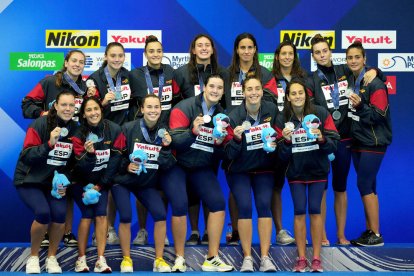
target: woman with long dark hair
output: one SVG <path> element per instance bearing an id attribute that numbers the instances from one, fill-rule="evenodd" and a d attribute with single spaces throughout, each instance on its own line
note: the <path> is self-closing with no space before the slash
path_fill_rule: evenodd
<path id="1" fill-rule="evenodd" d="M 359 238 L 351 241 L 352 244 L 360 246 L 380 246 L 384 244 L 383 238 L 379 230 L 379 206 L 376 177 L 379 170 L 386 151 L 392 140 L 392 130 L 387 88 L 383 81 L 377 78 L 367 85 L 363 83 L 362 78 L 367 68 L 365 67 L 366 59 L 365 50 L 360 42 L 356 41 L 347 48 L 346 55 L 347 63 L 352 73 L 348 80 L 353 92 L 349 95 L 349 99 L 352 106 L 352 116 L 351 131 L 353 139 L 352 152 L 352 157 L 357 176 L 357 184 L 363 203 L 366 222 L 366 229 Z"/>
<path id="2" fill-rule="evenodd" d="M 80 110 L 81 125 L 72 140 L 74 145 L 74 151 L 77 162 L 73 174 L 74 181 L 77 183 L 73 185 L 73 195 L 82 215 L 78 231 L 78 252 L 79 256 L 76 262 L 75 272 L 88 272 L 89 268 L 86 262 L 86 251 L 91 223 L 93 219 L 95 223 L 95 232 L 98 258 L 93 271 L 103 273 L 113 271 L 107 264 L 104 255 L 108 227 L 107 216 L 108 191 L 112 183 L 112 179 L 118 169 L 121 160 L 122 152 L 125 146 L 122 132 L 120 126 L 106 119 L 103 119 L 103 108 L 101 103 L 97 97 L 91 97 L 84 100 Z M 86 202 L 83 197 L 89 188 L 100 193 L 99 200 L 95 203 Z"/>
<path id="3" fill-rule="evenodd" d="M 298 256 L 293 272 L 304 272 L 308 270 L 308 264 L 306 258 L 306 213 L 307 205 L 310 218 L 312 243 L 313 247 L 313 256 L 312 263 L 310 268 L 312 272 L 323 272 L 320 256 L 323 225 L 321 213 L 321 203 L 329 172 L 329 162 L 328 155 L 335 151 L 339 136 L 331 116 L 327 110 L 310 102 L 310 97 L 306 91 L 306 87 L 304 81 L 297 79 L 291 81 L 287 87 L 284 112 L 278 116 L 277 125 L 279 155 L 281 159 L 288 162 L 286 174 L 290 188 L 294 207 L 294 231 L 298 252 Z M 304 126 L 304 119 L 311 114 L 317 116 L 307 123 L 311 123 L 313 127 L 310 132 L 312 136 L 307 133 Z"/>

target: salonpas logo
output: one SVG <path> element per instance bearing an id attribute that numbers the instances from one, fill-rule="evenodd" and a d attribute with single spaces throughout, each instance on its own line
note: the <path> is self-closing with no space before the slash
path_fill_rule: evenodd
<path id="1" fill-rule="evenodd" d="M 54 71 L 59 70 L 62 68 L 64 60 L 64 53 L 43 53 L 39 52 L 35 53 L 31 52 L 11 52 L 10 55 L 10 67 L 9 65 L 10 70 L 33 71 Z"/>
<path id="2" fill-rule="evenodd" d="M 262 66 L 266 68 L 270 71 L 272 71 L 274 58 L 274 54 L 272 53 L 258 53 L 259 63 Z"/>

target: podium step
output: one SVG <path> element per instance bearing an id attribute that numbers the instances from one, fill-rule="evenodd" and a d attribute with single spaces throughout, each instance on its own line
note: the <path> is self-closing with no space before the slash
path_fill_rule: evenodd
<path id="1" fill-rule="evenodd" d="M 336 272 L 347 271 L 361 272 L 372 271 L 390 272 L 394 271 L 405 272 L 414 272 L 414 244 L 388 244 L 383 247 L 323 247 L 321 254 L 322 263 L 325 271 L 332 271 Z M 16 272 L 25 270 L 25 263 L 30 254 L 30 244 L 0 244 L 0 271 Z M 297 254 L 295 246 L 271 246 L 270 255 L 279 271 L 290 271 L 293 267 Z M 131 257 L 134 263 L 134 271 L 152 271 L 154 256 L 154 248 L 150 246 L 131 246 Z M 188 271 L 201 271 L 201 266 L 207 253 L 207 246 L 187 246 L 185 254 Z M 220 255 L 224 261 L 232 265 L 239 271 L 243 258 L 241 246 L 221 246 Z M 77 257 L 77 248 L 60 247 L 57 257 L 63 271 L 73 271 Z M 119 246 L 107 246 L 105 254 L 108 264 L 115 271 L 119 271 L 122 258 L 122 253 Z M 87 264 L 93 269 L 96 258 L 96 247 L 90 247 L 87 251 Z M 257 244 L 252 247 L 252 255 L 254 259 L 254 266 L 257 271 L 260 263 L 260 248 Z M 165 247 L 164 258 L 171 266 L 174 262 L 175 256 L 173 247 Z M 41 270 L 45 270 L 44 262 L 47 256 L 47 251 L 43 248 L 40 253 Z M 312 248 L 307 247 L 307 259 L 312 260 Z"/>

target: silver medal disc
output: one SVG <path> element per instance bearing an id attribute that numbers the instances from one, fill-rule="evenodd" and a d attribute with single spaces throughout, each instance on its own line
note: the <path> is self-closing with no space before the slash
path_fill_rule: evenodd
<path id="1" fill-rule="evenodd" d="M 88 136 L 87 140 L 92 142 L 93 143 L 99 142 L 98 141 L 98 136 L 96 134 L 92 133 L 91 132 Z"/>
<path id="2" fill-rule="evenodd" d="M 285 124 L 285 128 L 287 128 L 293 131 L 295 127 L 294 126 L 293 122 L 286 122 Z"/>
<path id="3" fill-rule="evenodd" d="M 243 129 L 246 131 L 250 129 L 251 127 L 251 123 L 248 121 L 244 121 L 242 124 Z"/>
<path id="4" fill-rule="evenodd" d="M 64 128 L 61 128 L 60 136 L 62 137 L 66 137 L 68 134 L 69 133 L 68 129 L 63 127 Z"/>
<path id="5" fill-rule="evenodd" d="M 341 114 L 340 111 L 336 110 L 332 113 L 333 120 L 334 119 L 335 120 L 339 120 L 341 118 Z"/>
<path id="6" fill-rule="evenodd" d="M 203 118 L 204 123 L 210 123 L 211 121 L 211 116 L 209 115 L 204 115 Z"/>
<path id="7" fill-rule="evenodd" d="M 158 130 L 157 134 L 160 138 L 164 138 L 165 137 L 166 129 L 164 128 L 162 128 Z"/>

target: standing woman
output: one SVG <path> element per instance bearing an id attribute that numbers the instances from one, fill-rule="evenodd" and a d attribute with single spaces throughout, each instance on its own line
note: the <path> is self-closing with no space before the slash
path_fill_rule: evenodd
<path id="1" fill-rule="evenodd" d="M 258 226 L 261 254 L 260 271 L 266 272 L 277 271 L 268 254 L 271 242 L 272 225 L 271 210 L 271 199 L 274 182 L 273 167 L 277 152 L 269 153 L 263 150 L 263 143 L 260 136 L 262 129 L 274 127 L 276 121 L 277 111 L 276 106 L 272 103 L 262 100 L 263 90 L 259 76 L 245 78 L 242 86 L 245 100 L 229 114 L 230 123 L 234 133 L 232 139 L 225 146 L 227 160 L 222 164 L 226 172 L 226 177 L 232 193 L 235 198 L 238 209 L 238 226 L 244 258 L 240 272 L 254 272 L 253 259 L 251 253 L 252 231 L 252 206 L 251 189 L 253 191 L 258 217 Z"/>
<path id="2" fill-rule="evenodd" d="M 384 83 L 380 79 L 376 78 L 368 85 L 363 85 L 362 78 L 366 70 L 365 66 L 366 60 L 365 50 L 360 42 L 356 41 L 347 48 L 346 55 L 347 63 L 353 74 L 349 79 L 350 86 L 353 91 L 349 98 L 352 109 L 352 121 L 351 130 L 354 141 L 352 147 L 352 156 L 354 165 L 357 175 L 357 184 L 363 202 L 367 229 L 359 238 L 351 241 L 352 244 L 362 246 L 380 246 L 384 244 L 383 238 L 379 231 L 379 205 L 376 184 L 376 177 L 379 170 L 385 153 L 392 140 L 392 131 L 387 88 Z"/>
<path id="3" fill-rule="evenodd" d="M 81 125 L 73 138 L 75 156 L 77 161 L 74 172 L 74 179 L 76 183 L 73 187 L 73 193 L 76 202 L 81 211 L 82 217 L 79 225 L 78 234 L 78 250 L 79 256 L 75 268 L 75 272 L 88 272 L 89 268 L 86 262 L 86 249 L 92 220 L 95 219 L 95 231 L 98 257 L 95 265 L 94 272 L 104 273 L 111 272 L 111 268 L 107 264 L 104 255 L 106 245 L 107 229 L 107 213 L 108 191 L 112 183 L 112 179 L 118 169 L 121 160 L 122 152 L 125 146 L 124 139 L 120 126 L 106 119 L 103 119 L 103 108 L 98 98 L 94 97 L 86 98 L 80 109 Z M 97 203 L 93 204 L 85 204 L 82 199 L 87 184 L 93 184 L 91 188 L 97 191 L 101 194 Z"/>
<path id="4" fill-rule="evenodd" d="M 212 119 L 216 114 L 224 112 L 219 103 L 224 93 L 224 79 L 219 75 L 211 75 L 207 78 L 205 88 L 203 93 L 197 96 L 182 101 L 178 103 L 171 113 L 170 122 L 171 135 L 173 140 L 172 147 L 176 152 L 176 156 L 178 165 L 168 172 L 168 179 L 173 183 L 186 183 L 188 180 L 188 184 L 196 194 L 207 206 L 210 211 L 207 224 L 207 229 L 209 236 L 207 256 L 202 266 L 202 271 L 232 271 L 233 267 L 224 263 L 218 255 L 221 235 L 223 229 L 225 214 L 225 199 L 215 172 L 216 160 L 214 160 L 215 154 L 222 149 L 221 144 L 228 138 L 228 134 L 224 139 L 213 139 L 213 124 Z"/>
<path id="5" fill-rule="evenodd" d="M 276 85 L 270 72 L 264 67 L 259 64 L 258 53 L 259 49 L 255 37 L 249 33 L 242 33 L 237 36 L 234 42 L 233 54 L 231 64 L 228 69 L 230 82 L 227 86 L 230 87 L 230 93 L 225 93 L 226 111 L 228 115 L 231 111 L 242 103 L 244 96 L 242 89 L 242 85 L 247 76 L 257 76 L 264 85 L 264 89 L 266 89 L 271 93 L 276 94 Z M 238 245 L 239 241 L 239 237 L 237 223 L 237 207 L 232 192 L 229 195 L 229 209 L 232 225 L 232 233 L 231 238 L 226 242 L 230 245 Z"/>
<path id="6" fill-rule="evenodd" d="M 272 73 L 277 86 L 277 90 L 276 94 L 277 100 L 277 105 L 279 112 L 282 112 L 284 108 L 285 97 L 285 93 L 288 83 L 294 78 L 307 78 L 307 73 L 301 66 L 297 53 L 296 47 L 291 41 L 282 41 L 276 49 L 274 55 L 273 68 Z M 285 180 L 285 174 L 287 167 L 287 163 L 283 162 L 279 159 L 277 159 L 275 167 L 275 183 L 272 198 L 272 209 L 273 219 L 276 230 L 276 243 L 280 245 L 287 245 L 292 243 L 296 240 L 291 236 L 287 230 L 283 229 L 282 222 L 282 199 L 281 195 Z"/>
<path id="7" fill-rule="evenodd" d="M 128 76 L 130 72 L 122 66 L 125 60 L 125 51 L 123 45 L 117 42 L 111 42 L 106 46 L 104 60 L 101 67 L 88 78 L 93 80 L 95 84 L 97 92 L 104 108 L 104 118 L 112 121 L 120 125 L 124 124 L 128 119 L 128 113 L 130 109 L 133 109 L 137 102 L 131 97 L 131 93 Z"/>
<path id="8" fill-rule="evenodd" d="M 313 257 L 311 267 L 311 272 L 323 272 L 320 257 L 323 223 L 321 215 L 321 203 L 329 172 L 329 162 L 328 155 L 335 151 L 339 136 L 331 116 L 326 109 L 312 104 L 303 81 L 299 79 L 292 80 L 287 87 L 284 113 L 277 117 L 278 146 L 281 159 L 288 162 L 288 168 L 286 174 L 290 188 L 294 207 L 294 230 L 298 253 L 298 257 L 293 272 L 304 272 L 308 270 L 308 264 L 306 258 L 306 206 L 310 215 L 311 233 L 313 248 Z M 318 138 L 308 138 L 307 134 L 302 125 L 304 117 L 310 114 L 316 115 L 320 120 L 318 128 L 312 129 L 312 133 Z"/>
<path id="9" fill-rule="evenodd" d="M 101 67 L 88 78 L 94 81 L 96 92 L 104 108 L 103 117 L 120 125 L 128 121 L 130 111 L 136 110 L 137 101 L 132 97 L 129 82 L 129 71 L 122 66 L 125 60 L 125 51 L 123 45 L 117 42 L 111 42 L 106 46 L 104 60 Z M 115 208 L 111 194 L 109 194 L 108 203 L 108 221 L 109 225 L 108 234 L 108 244 L 119 244 L 119 240 L 114 229 L 114 225 L 116 213 Z"/>
<path id="10" fill-rule="evenodd" d="M 171 153 L 169 146 L 171 142 L 171 137 L 165 129 L 165 126 L 159 121 L 161 113 L 161 102 L 157 95 L 149 94 L 142 100 L 141 112 L 144 116 L 137 120 L 126 123 L 123 127 L 123 132 L 126 138 L 126 151 L 121 166 L 119 175 L 114 178 L 116 183 L 112 188 L 112 192 L 116 206 L 119 212 L 120 218 L 119 233 L 120 241 L 123 257 L 121 264 L 121 272 L 133 272 L 133 264 L 130 255 L 131 231 L 131 222 L 132 216 L 130 200 L 130 193 L 133 193 L 138 200 L 147 208 L 154 220 L 155 261 L 154 259 L 153 272 L 171 272 L 171 268 L 163 258 L 165 235 L 166 237 L 166 210 L 162 199 L 156 186 L 161 170 L 167 170 L 175 164 L 175 160 Z M 173 214 L 177 209 L 175 203 L 183 198 L 186 199 L 185 186 L 185 181 L 181 182 L 174 182 L 166 193 L 169 197 L 171 192 L 176 197 L 170 198 L 173 208 Z M 149 157 L 145 164 L 136 164 L 128 156 L 138 150 L 140 150 Z M 180 254 L 184 255 L 184 245 L 185 233 L 179 233 L 182 235 L 181 250 Z M 183 200 L 182 205 L 185 210 L 187 206 L 187 202 Z M 180 216 L 186 217 L 185 213 Z"/>
<path id="11" fill-rule="evenodd" d="M 345 229 L 347 209 L 347 199 L 346 188 L 351 159 L 351 146 L 352 140 L 350 131 L 351 121 L 348 115 L 348 99 L 345 93 L 348 87 L 348 83 L 347 78 L 351 73 L 347 65 L 333 65 L 331 58 L 332 52 L 328 43 L 321 35 L 317 34 L 311 39 L 311 46 L 312 56 L 317 64 L 317 69 L 309 79 L 308 85 L 313 94 L 315 104 L 325 107 L 331 114 L 341 137 L 337 150 L 334 154 L 336 158 L 331 162 L 332 168 L 332 184 L 335 196 L 334 205 L 337 228 L 337 244 L 342 245 L 349 245 L 349 241 L 345 238 Z M 377 73 L 375 70 L 369 70 L 364 77 L 364 82 L 368 83 L 374 79 Z M 326 217 L 326 190 L 324 196 L 322 210 L 323 221 Z M 325 246 L 330 246 L 324 229 L 322 244 Z"/>
<path id="12" fill-rule="evenodd" d="M 46 262 L 46 272 L 51 273 L 63 273 L 56 259 L 57 249 L 64 233 L 66 208 L 65 188 L 57 190 L 62 198 L 58 199 L 51 195 L 52 181 L 55 172 L 64 173 L 67 177 L 72 167 L 70 163 L 73 145 L 71 139 L 77 127 L 77 123 L 72 120 L 75 110 L 75 95 L 69 91 L 63 91 L 56 95 L 56 100 L 47 115 L 36 119 L 30 126 L 27 131 L 22 151 L 17 162 L 14 178 L 14 183 L 21 199 L 35 213 L 35 218 L 32 224 L 30 233 L 31 239 L 31 252 L 26 264 L 26 274 L 40 273 L 39 256 L 39 250 L 44 235 L 48 230 L 50 240 Z"/>
<path id="13" fill-rule="evenodd" d="M 133 97 L 138 98 L 138 107 L 142 106 L 142 102 L 146 95 L 153 94 L 159 97 L 161 101 L 161 114 L 160 121 L 167 125 L 172 106 L 179 100 L 178 94 L 173 94 L 172 88 L 173 68 L 167 64 L 162 64 L 163 52 L 163 48 L 157 37 L 151 35 L 146 38 L 145 43 L 144 53 L 147 60 L 147 65 L 133 70 L 131 71 L 129 76 L 131 89 Z M 139 225 L 139 230 L 136 237 L 133 241 L 134 244 L 143 245 L 148 244 L 148 233 L 146 229 L 147 212 L 146 210 L 139 201 L 136 202 Z M 134 119 L 141 115 L 139 107 L 134 113 Z M 167 237 L 165 244 L 169 244 Z M 163 92 L 159 93 L 160 89 Z"/>
<path id="14" fill-rule="evenodd" d="M 191 43 L 189 52 L 190 56 L 190 62 L 174 71 L 173 82 L 173 94 L 180 95 L 183 100 L 195 96 L 197 96 L 204 91 L 207 79 L 211 75 L 221 74 L 225 81 L 225 94 L 230 92 L 226 86 L 228 82 L 228 74 L 227 70 L 218 64 L 218 56 L 213 39 L 208 34 L 198 34 Z M 190 236 L 187 241 L 187 245 L 196 245 L 200 243 L 200 234 L 198 230 L 198 221 L 200 209 L 200 198 L 194 196 L 195 193 L 191 192 L 191 187 L 188 187 L 190 197 L 189 200 L 189 215 L 192 231 Z M 201 244 L 208 244 L 208 234 L 206 231 L 201 240 Z M 209 213 L 205 205 L 203 206 L 204 214 L 204 220 L 206 226 L 207 218 Z M 224 97 L 220 102 L 225 104 Z M 218 168 L 219 164 L 217 162 L 216 167 Z"/>
<path id="15" fill-rule="evenodd" d="M 63 68 L 55 74 L 51 76 L 48 76 L 39 82 L 24 98 L 22 102 L 23 118 L 28 118 L 35 119 L 41 116 L 46 116 L 49 110 L 49 106 L 56 98 L 59 93 L 63 91 L 72 91 L 76 96 L 76 105 L 75 116 L 77 117 L 78 112 L 83 100 L 83 96 L 86 96 L 85 92 L 87 88 L 85 83 L 82 79 L 82 73 L 84 69 L 85 61 L 85 56 L 83 52 L 79 50 L 72 50 L 65 56 Z"/>

